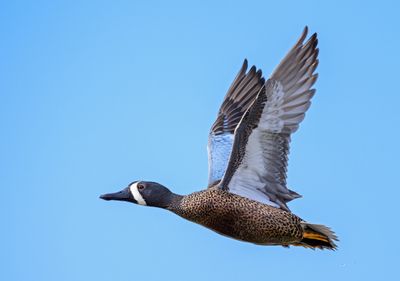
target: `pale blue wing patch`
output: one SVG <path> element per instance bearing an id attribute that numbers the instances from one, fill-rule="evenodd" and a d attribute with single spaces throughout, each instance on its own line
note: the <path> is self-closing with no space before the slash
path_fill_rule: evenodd
<path id="1" fill-rule="evenodd" d="M 230 133 L 227 133 L 216 135 L 212 133 L 209 136 L 208 145 L 207 149 L 208 153 L 209 173 L 208 186 L 210 186 L 217 181 L 221 180 L 226 170 L 231 152 L 233 143 L 234 135 Z"/>

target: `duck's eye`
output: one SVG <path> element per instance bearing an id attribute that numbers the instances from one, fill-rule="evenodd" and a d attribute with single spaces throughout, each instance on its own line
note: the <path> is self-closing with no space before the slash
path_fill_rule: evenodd
<path id="1" fill-rule="evenodd" d="M 137 187 L 139 190 L 143 190 L 144 189 L 144 185 L 140 183 L 137 185 Z"/>

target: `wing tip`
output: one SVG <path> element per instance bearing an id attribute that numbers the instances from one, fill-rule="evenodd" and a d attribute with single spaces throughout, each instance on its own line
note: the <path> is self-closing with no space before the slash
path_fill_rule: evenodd
<path id="1" fill-rule="evenodd" d="M 242 70 L 246 71 L 248 67 L 248 62 L 247 58 L 245 58 L 242 65 Z"/>
<path id="2" fill-rule="evenodd" d="M 294 45 L 297 46 L 302 45 L 302 44 L 307 36 L 308 32 L 308 26 L 306 25 L 303 30 L 303 31 L 296 44 Z"/>

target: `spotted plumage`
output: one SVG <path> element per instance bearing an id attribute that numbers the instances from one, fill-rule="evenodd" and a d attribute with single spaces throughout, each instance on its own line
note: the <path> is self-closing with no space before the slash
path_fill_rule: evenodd
<path id="1" fill-rule="evenodd" d="M 196 192 L 184 197 L 178 204 L 168 207 L 168 209 L 188 220 L 198 223 L 219 233 L 236 239 L 262 245 L 287 245 L 301 240 L 303 236 L 303 232 L 300 219 L 292 213 L 233 194 L 224 191 L 216 187 L 207 190 Z"/>
<path id="2" fill-rule="evenodd" d="M 204 226 L 218 233 L 238 240 L 263 245 L 300 246 L 316 249 L 335 249 L 337 237 L 329 228 L 323 225 L 311 224 L 301 219 L 290 211 L 287 203 L 302 196 L 286 187 L 286 178 L 289 148 L 292 133 L 296 131 L 311 103 L 311 99 L 315 93 L 313 86 L 317 78 L 315 71 L 318 64 L 317 37 L 315 33 L 305 42 L 308 30 L 306 26 L 302 36 L 285 57 L 267 81 L 262 77 L 262 73 L 253 65 L 247 73 L 247 60 L 246 60 L 228 91 L 209 134 L 208 148 L 209 164 L 209 177 L 207 189 L 184 196 L 173 193 L 166 187 L 158 183 L 145 181 L 135 181 L 120 192 L 102 195 L 101 199 L 126 201 L 146 206 L 164 208 L 188 220 Z"/>

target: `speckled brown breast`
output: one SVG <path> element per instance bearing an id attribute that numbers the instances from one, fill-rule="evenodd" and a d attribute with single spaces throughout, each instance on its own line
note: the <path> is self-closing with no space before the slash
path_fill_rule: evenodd
<path id="1" fill-rule="evenodd" d="M 270 245 L 286 245 L 300 241 L 303 237 L 303 230 L 300 223 L 300 218 L 286 211 L 270 206 L 215 188 L 211 188 L 203 191 L 196 192 L 184 197 L 178 204 L 168 209 L 184 218 L 194 222 L 200 224 L 217 232 L 235 239 L 259 244 Z"/>

